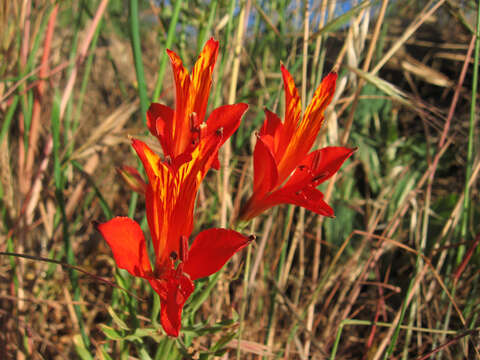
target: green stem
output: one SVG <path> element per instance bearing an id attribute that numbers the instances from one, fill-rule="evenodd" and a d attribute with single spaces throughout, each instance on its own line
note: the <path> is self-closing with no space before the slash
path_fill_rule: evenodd
<path id="1" fill-rule="evenodd" d="M 474 135 L 476 120 L 476 101 L 478 85 L 478 70 L 480 46 L 480 6 L 477 6 L 478 10 L 477 15 L 477 22 L 475 38 L 475 50 L 473 72 L 473 76 L 472 91 L 470 112 L 469 131 L 467 154 L 465 184 L 463 207 L 463 215 L 461 227 L 461 241 L 467 241 L 468 222 L 468 215 L 470 207 L 469 184 L 468 184 L 472 173 L 473 155 Z M 457 256 L 457 264 L 460 264 L 465 252 L 465 244 L 458 247 Z"/>
<path id="2" fill-rule="evenodd" d="M 138 0 L 130 0 L 130 20 L 131 40 L 131 44 L 133 52 L 135 68 L 137 78 L 139 95 L 140 99 L 140 104 L 141 116 L 145 125 L 146 123 L 146 114 L 148 106 L 148 100 L 147 96 L 143 65 L 139 31 L 138 10 Z"/>
<path id="3" fill-rule="evenodd" d="M 175 6 L 173 12 L 172 18 L 170 19 L 170 23 L 167 35 L 167 39 L 165 44 L 165 48 L 170 48 L 172 44 L 175 37 L 176 31 L 176 26 L 178 21 L 180 10 L 183 0 L 175 0 Z M 162 87 L 164 76 L 167 60 L 167 55 L 164 49 L 162 51 L 161 60 L 154 92 L 152 98 L 153 103 L 158 100 Z"/>

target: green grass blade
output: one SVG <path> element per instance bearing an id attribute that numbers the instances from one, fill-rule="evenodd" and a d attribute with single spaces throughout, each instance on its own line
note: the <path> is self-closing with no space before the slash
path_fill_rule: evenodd
<path id="1" fill-rule="evenodd" d="M 174 8 L 168 31 L 165 47 L 167 49 L 171 47 L 176 34 L 176 27 L 178 22 L 179 16 L 180 11 L 183 0 L 176 0 L 174 3 Z M 161 49 L 161 59 L 158 74 L 157 80 L 152 98 L 152 102 L 158 101 L 162 88 L 164 79 L 166 64 L 167 64 L 168 56 L 165 49 Z"/>

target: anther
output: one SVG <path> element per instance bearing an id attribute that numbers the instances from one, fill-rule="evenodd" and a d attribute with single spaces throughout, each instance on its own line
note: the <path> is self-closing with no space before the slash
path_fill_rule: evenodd
<path id="1" fill-rule="evenodd" d="M 206 122 L 202 122 L 199 126 L 199 138 L 202 139 L 204 138 L 207 132 L 207 124 Z"/>
<path id="2" fill-rule="evenodd" d="M 170 255 L 170 258 L 174 261 L 176 261 L 178 259 L 178 255 L 176 251 L 172 251 Z"/>
<path id="3" fill-rule="evenodd" d="M 249 241 L 255 241 L 256 239 L 256 235 L 252 234 L 249 236 Z"/>
<path id="4" fill-rule="evenodd" d="M 169 165 L 173 164 L 172 163 L 172 160 L 170 156 L 171 155 L 167 155 L 166 157 L 165 155 L 164 162 Z"/>
<path id="5" fill-rule="evenodd" d="M 223 129 L 224 131 L 223 127 L 219 127 L 216 131 L 217 136 L 223 136 Z"/>
<path id="6" fill-rule="evenodd" d="M 198 132 L 199 130 L 197 123 L 198 123 L 198 116 L 196 112 L 192 112 L 189 116 L 190 124 L 190 128 L 192 132 Z"/>

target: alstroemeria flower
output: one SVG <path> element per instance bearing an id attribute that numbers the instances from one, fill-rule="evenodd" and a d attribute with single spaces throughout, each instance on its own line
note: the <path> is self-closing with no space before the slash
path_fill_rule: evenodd
<path id="1" fill-rule="evenodd" d="M 146 242 L 140 226 L 132 219 L 125 217 L 117 217 L 105 223 L 97 224 L 97 228 L 111 248 L 118 267 L 126 270 L 133 275 L 147 279 L 155 291 L 159 294 L 161 302 L 161 324 L 168 335 L 178 336 L 181 325 L 181 314 L 184 304 L 194 289 L 193 280 L 210 275 L 219 270 L 232 255 L 247 245 L 250 239 L 232 230 L 220 229 L 208 229 L 198 234 L 189 250 L 188 242 L 193 226 L 193 214 L 195 198 L 200 184 L 215 158 L 223 139 L 222 132 L 217 132 L 204 137 L 192 153 L 192 160 L 184 163 L 177 169 L 173 167 L 169 160 L 163 160 L 143 142 L 133 139 L 132 144 L 143 164 L 149 181 L 145 190 L 147 217 L 155 253 L 155 261 L 153 270 L 148 256 Z"/>
<path id="2" fill-rule="evenodd" d="M 157 137 L 163 149 L 165 158 L 170 158 L 173 166 L 177 167 L 191 159 L 191 154 L 198 145 L 201 137 L 206 136 L 221 129 L 224 135 L 223 141 L 229 138 L 238 127 L 242 116 L 249 106 L 243 103 L 222 106 L 212 111 L 209 117 L 205 120 L 209 94 L 212 82 L 212 74 L 218 54 L 218 42 L 211 38 L 205 45 L 190 76 L 178 55 L 171 50 L 167 50 L 170 59 L 176 87 L 176 100 L 175 109 L 156 103 L 152 104 L 147 113 L 147 125 L 151 133 Z M 216 156 L 212 167 L 219 169 L 219 164 Z"/>
<path id="3" fill-rule="evenodd" d="M 213 69 L 218 53 L 218 43 L 211 38 L 206 44 L 190 76 L 175 53 L 168 51 L 171 60 L 176 86 L 176 110 L 160 104 L 152 104 L 147 114 L 147 124 L 152 134 L 157 137 L 163 149 L 163 160 L 142 141 L 132 139 L 132 145 L 140 158 L 148 178 L 148 185 L 141 177 L 136 170 L 130 167 L 124 167 L 119 170 L 121 175 L 133 189 L 145 195 L 147 218 L 155 254 L 153 269 L 148 256 L 144 235 L 137 222 L 125 217 L 117 217 L 103 224 L 97 224 L 97 228 L 111 248 L 117 265 L 133 275 L 147 279 L 155 291 L 159 294 L 161 302 L 161 323 L 167 334 L 177 337 L 181 326 L 181 314 L 184 304 L 194 289 L 193 280 L 210 275 L 219 270 L 232 255 L 247 245 L 250 239 L 232 230 L 218 229 L 209 229 L 198 234 L 189 250 L 188 240 L 192 232 L 195 200 L 200 185 L 209 169 L 218 165 L 218 149 L 238 128 L 241 118 L 248 106 L 244 104 L 222 106 L 214 110 L 204 123 Z"/>
<path id="4" fill-rule="evenodd" d="M 252 195 L 240 212 L 239 220 L 248 220 L 255 217 L 267 209 L 279 204 L 288 203 L 303 207 L 318 214 L 332 217 L 334 213 L 332 208 L 323 200 L 323 194 L 316 187 L 337 172 L 343 163 L 356 150 L 344 147 L 327 147 L 308 153 L 315 142 L 324 119 L 324 111 L 331 101 L 334 94 L 337 74 L 331 73 L 325 77 L 315 93 L 302 118 L 300 99 L 292 77 L 282 64 L 281 69 L 283 77 L 285 92 L 285 119 L 283 123 L 277 115 L 265 109 L 266 118 L 258 135 L 254 151 L 254 182 Z"/>

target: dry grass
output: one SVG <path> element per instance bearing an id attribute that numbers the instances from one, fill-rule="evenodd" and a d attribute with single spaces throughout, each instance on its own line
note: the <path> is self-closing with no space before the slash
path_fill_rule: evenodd
<path id="1" fill-rule="evenodd" d="M 145 83 L 139 77 L 129 36 L 129 12 L 120 0 L 49 1 L 5 1 L 0 8 L 0 178 L 0 359 L 100 358 L 145 359 L 202 358 L 281 359 L 480 358 L 478 346 L 478 222 L 479 216 L 477 179 L 480 163 L 475 151 L 477 137 L 474 78 L 477 3 L 447 0 L 362 2 L 357 6 L 345 0 L 298 3 L 244 1 L 234 5 L 221 1 L 180 4 L 178 23 L 174 23 L 176 2 L 140 2 L 140 36 Z M 345 144 L 359 149 L 323 190 L 337 218 L 327 219 L 285 204 L 260 216 L 244 231 L 257 234 L 257 242 L 247 251 L 235 257 L 221 274 L 200 282 L 184 313 L 184 332 L 178 340 L 165 338 L 158 323 L 158 300 L 147 285 L 116 268 L 109 249 L 90 223 L 121 214 L 145 221 L 144 199 L 131 193 L 114 170 L 121 165 L 137 166 L 137 160 L 129 146 L 128 135 L 144 136 L 142 90 L 150 96 L 161 83 L 160 101 L 170 105 L 174 97 L 168 65 L 165 78 L 161 70 L 167 37 L 190 69 L 199 48 L 210 35 L 220 40 L 220 52 L 209 107 L 241 101 L 251 104 L 237 134 L 223 147 L 221 172 L 208 174 L 197 199 L 195 232 L 211 226 L 226 226 L 252 189 L 251 159 L 253 135 L 263 120 L 263 106 L 282 114 L 283 103 L 280 75 L 280 61 L 292 72 L 306 105 L 321 77 L 334 67 L 339 73 L 337 91 L 317 146 Z"/>

